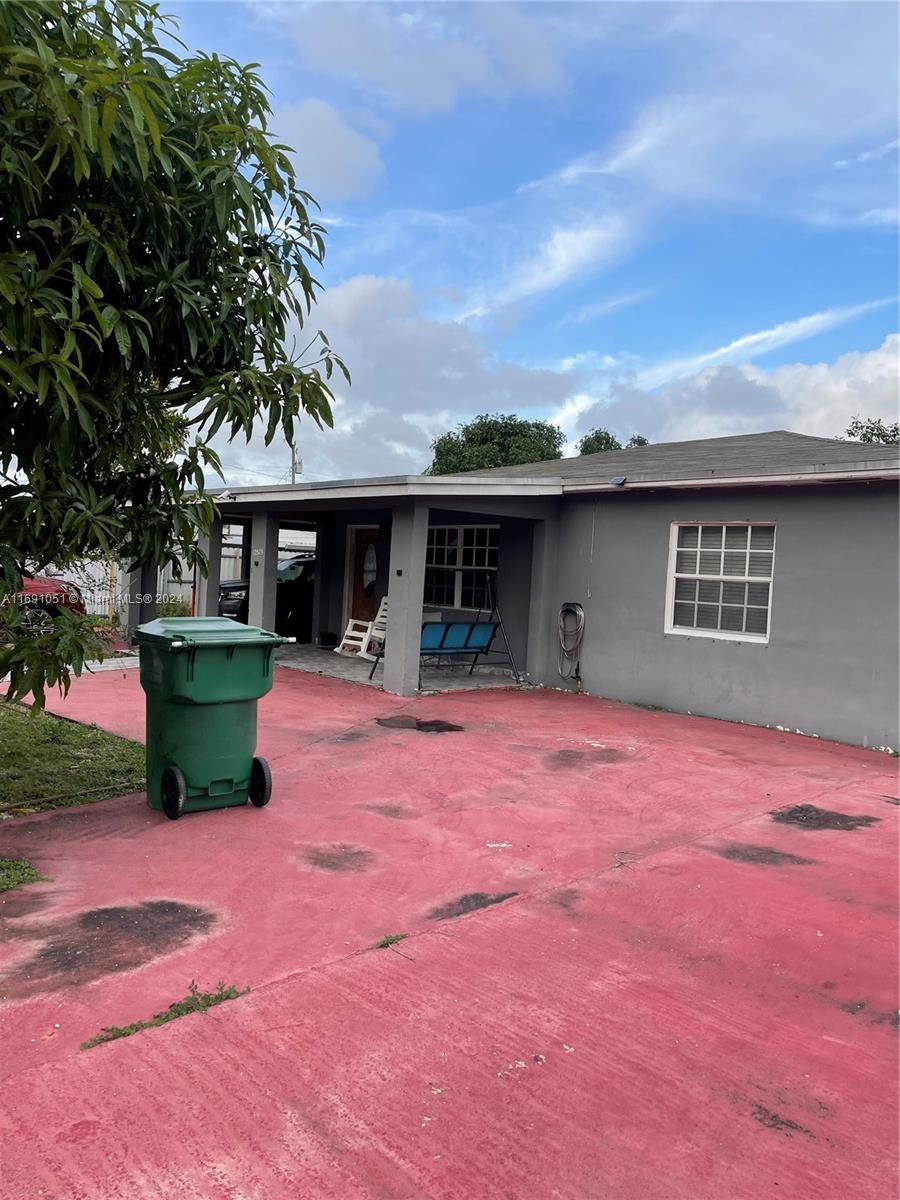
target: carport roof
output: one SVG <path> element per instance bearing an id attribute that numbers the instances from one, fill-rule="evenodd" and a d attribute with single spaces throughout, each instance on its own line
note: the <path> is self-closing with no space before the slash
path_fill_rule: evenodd
<path id="1" fill-rule="evenodd" d="M 272 486 L 228 488 L 219 494 L 220 503 L 238 501 L 254 505 L 270 502 L 313 500 L 384 499 L 421 496 L 559 496 L 571 493 L 631 489 L 785 484 L 896 479 L 900 473 L 900 450 L 896 445 L 870 444 L 816 437 L 780 430 L 771 432 L 656 444 L 623 450 L 443 476 L 389 476 Z"/>

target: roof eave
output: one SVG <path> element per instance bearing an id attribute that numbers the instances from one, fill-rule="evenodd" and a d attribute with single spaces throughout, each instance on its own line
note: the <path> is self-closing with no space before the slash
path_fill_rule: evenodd
<path id="1" fill-rule="evenodd" d="M 564 483 L 562 491 L 564 495 L 579 493 L 614 492 L 654 489 L 673 489 L 715 487 L 748 487 L 772 485 L 792 485 L 893 480 L 900 480 L 900 468 L 883 468 L 875 470 L 851 470 L 820 472 L 802 472 L 748 476 L 708 476 L 678 479 L 626 480 L 626 484 L 618 485 L 605 481 L 596 481 L 580 483 Z"/>

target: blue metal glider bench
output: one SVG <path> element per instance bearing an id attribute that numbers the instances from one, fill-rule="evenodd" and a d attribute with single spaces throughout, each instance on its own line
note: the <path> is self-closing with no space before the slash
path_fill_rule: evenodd
<path id="1" fill-rule="evenodd" d="M 422 625 L 419 650 L 420 658 L 425 656 L 472 657 L 469 675 L 473 673 L 479 657 L 489 653 L 496 633 L 501 623 L 497 621 L 477 621 L 473 622 L 427 622 Z M 381 643 L 368 677 L 372 679 L 379 662 L 384 654 L 385 644 Z"/>

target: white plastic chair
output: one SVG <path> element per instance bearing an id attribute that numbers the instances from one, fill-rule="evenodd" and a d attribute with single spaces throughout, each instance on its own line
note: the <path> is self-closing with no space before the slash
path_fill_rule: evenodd
<path id="1" fill-rule="evenodd" d="M 371 652 L 370 645 L 373 641 L 383 644 L 386 634 L 388 597 L 384 596 L 380 603 L 374 619 L 368 622 L 350 618 L 340 644 L 335 648 L 334 653 L 353 654 L 360 658 L 375 661 L 375 654 Z"/>

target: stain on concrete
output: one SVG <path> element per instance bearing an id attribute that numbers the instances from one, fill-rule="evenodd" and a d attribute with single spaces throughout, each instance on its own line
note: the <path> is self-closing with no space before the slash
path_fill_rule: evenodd
<path id="1" fill-rule="evenodd" d="M 816 860 L 780 851 L 770 847 L 753 844 L 737 843 L 728 843 L 718 846 L 707 846 L 703 848 L 729 860 L 758 865 L 781 867 L 795 865 L 814 865 Z"/>
<path id="2" fill-rule="evenodd" d="M 815 1135 L 812 1131 L 792 1120 L 788 1119 L 760 1104 L 752 1104 L 751 1109 L 751 1114 L 755 1120 L 767 1128 L 776 1130 L 788 1137 L 792 1137 L 795 1132 L 815 1140 Z"/>
<path id="3" fill-rule="evenodd" d="M 581 892 L 576 887 L 563 887 L 550 892 L 546 897 L 546 902 L 560 909 L 571 916 L 577 916 L 576 906 L 581 899 Z"/>
<path id="4" fill-rule="evenodd" d="M 363 731 L 352 729 L 341 734 L 335 738 L 335 741 L 344 743 L 357 742 L 366 739 L 366 735 Z"/>
<path id="5" fill-rule="evenodd" d="M 844 1002 L 839 1005 L 842 1011 L 852 1016 L 861 1015 L 872 1025 L 888 1025 L 895 1029 L 900 1029 L 900 1011 L 887 1012 L 871 1009 L 867 1000 Z"/>
<path id="6" fill-rule="evenodd" d="M 206 933 L 217 920 L 214 913 L 173 900 L 154 900 L 131 906 L 119 906 L 93 909 L 44 925 L 35 925 L 18 929 L 17 936 L 44 943 L 34 955 L 0 980 L 0 989 L 8 998 L 22 998 L 36 993 L 66 990 L 98 980 L 109 974 L 135 969 L 152 960 L 181 948 L 197 934 Z"/>
<path id="7" fill-rule="evenodd" d="M 394 729 L 407 729 L 425 733 L 439 733 L 463 731 L 464 727 L 439 719 L 430 720 L 417 718 L 401 714 L 388 717 L 375 719 L 376 723 L 385 728 Z"/>
<path id="8" fill-rule="evenodd" d="M 33 914 L 40 911 L 49 905 L 51 900 L 51 893 L 32 890 L 23 890 L 0 897 L 0 920 L 16 920 Z"/>
<path id="9" fill-rule="evenodd" d="M 879 796 L 884 802 L 894 806 L 900 806 L 900 798 L 895 797 L 886 795 Z"/>
<path id="10" fill-rule="evenodd" d="M 628 756 L 621 751 L 612 748 L 599 747 L 580 750 L 572 749 L 558 750 L 548 756 L 547 762 L 550 767 L 582 767 L 586 768 L 598 764 L 610 764 L 625 761 Z"/>
<path id="11" fill-rule="evenodd" d="M 502 902 L 519 894 L 514 892 L 493 894 L 478 892 L 465 894 L 453 901 L 433 909 L 427 914 L 429 920 L 445 920 L 455 918 L 476 910 L 488 907 Z"/>
<path id="12" fill-rule="evenodd" d="M 389 819 L 398 820 L 406 820 L 415 818 L 418 815 L 414 812 L 396 804 L 374 804 L 362 806 L 366 811 L 374 812 Z"/>
<path id="13" fill-rule="evenodd" d="M 853 815 L 823 809 L 811 804 L 802 804 L 770 812 L 773 820 L 779 823 L 796 825 L 811 830 L 853 830 L 877 824 L 881 819 L 873 816 L 865 815 Z"/>
<path id="14" fill-rule="evenodd" d="M 339 873 L 364 873 L 375 859 L 372 852 L 365 848 L 343 843 L 308 848 L 305 856 L 308 863 L 314 868 Z"/>

